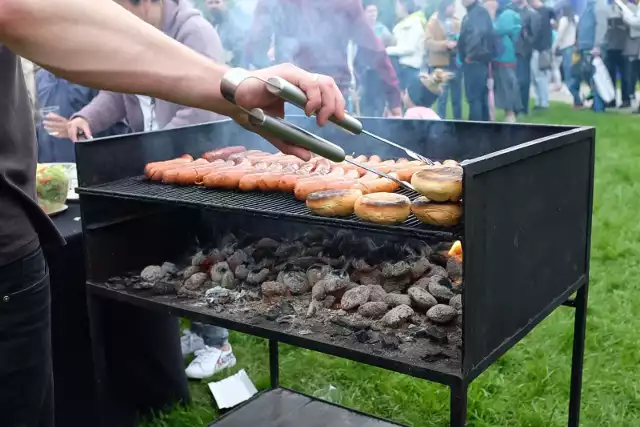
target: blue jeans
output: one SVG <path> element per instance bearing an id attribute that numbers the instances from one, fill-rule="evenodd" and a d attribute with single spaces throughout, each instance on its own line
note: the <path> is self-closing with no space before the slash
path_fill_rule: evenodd
<path id="1" fill-rule="evenodd" d="M 549 108 L 549 74 L 550 70 L 540 70 L 539 61 L 540 52 L 534 50 L 531 61 L 531 70 L 533 78 L 533 84 L 536 97 L 536 107 L 545 108 Z"/>
<path id="2" fill-rule="evenodd" d="M 585 81 L 589 84 L 593 93 L 594 98 L 593 103 L 593 110 L 596 112 L 604 112 L 606 106 L 604 101 L 597 92 L 594 84 L 592 78 L 587 79 L 581 78 L 571 75 L 571 82 L 569 86 L 569 89 L 574 99 L 574 106 L 582 106 L 583 104 L 580 93 L 580 90 L 582 82 Z M 581 54 L 590 58 L 590 53 L 587 51 L 585 51 Z"/>
<path id="3" fill-rule="evenodd" d="M 193 322 L 191 326 L 191 331 L 199 336 L 203 338 L 205 345 L 212 347 L 222 347 L 228 343 L 229 333 L 227 329 L 216 326 L 201 323 Z"/>
<path id="4" fill-rule="evenodd" d="M 450 93 L 453 113 L 453 118 L 456 120 L 462 120 L 462 71 L 455 67 L 449 67 L 443 69 L 455 73 L 455 77 L 444 86 L 443 91 L 438 100 L 437 107 L 437 114 L 443 119 L 445 119 L 447 115 L 447 103 Z"/>
<path id="5" fill-rule="evenodd" d="M 467 100 L 469 104 L 469 120 L 474 121 L 489 121 L 488 94 L 488 78 L 489 74 L 488 69 L 488 64 L 478 63 L 463 63 L 464 84 Z"/>
<path id="6" fill-rule="evenodd" d="M 531 82 L 531 57 L 527 56 L 518 56 L 517 61 L 516 72 L 520 89 L 520 93 L 522 104 L 522 110 L 517 113 L 528 114 L 529 112 L 529 106 Z"/>
<path id="7" fill-rule="evenodd" d="M 572 57 L 573 53 L 573 47 L 569 47 L 562 50 L 562 67 L 566 84 L 568 87 L 572 79 L 571 76 Z"/>

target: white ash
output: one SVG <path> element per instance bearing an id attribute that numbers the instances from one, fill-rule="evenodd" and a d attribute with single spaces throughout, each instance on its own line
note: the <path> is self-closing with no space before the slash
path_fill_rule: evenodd
<path id="1" fill-rule="evenodd" d="M 231 272 L 228 262 L 220 262 L 212 266 L 210 273 L 211 279 L 214 283 L 221 284 L 226 273 Z"/>
<path id="2" fill-rule="evenodd" d="M 448 323 L 452 321 L 457 315 L 457 311 L 448 305 L 442 304 L 438 304 L 427 311 L 427 317 L 434 322 L 442 324 Z"/>
<path id="3" fill-rule="evenodd" d="M 399 305 L 384 315 L 382 319 L 382 323 L 392 328 L 397 328 L 401 326 L 405 323 L 410 320 L 414 313 L 413 309 L 407 305 Z"/>
<path id="4" fill-rule="evenodd" d="M 234 276 L 238 279 L 242 281 L 246 280 L 247 279 L 250 272 L 246 265 L 242 264 L 242 265 L 237 266 L 235 270 L 234 271 Z"/>
<path id="5" fill-rule="evenodd" d="M 380 285 L 371 285 L 369 286 L 370 290 L 369 301 L 372 302 L 384 302 L 386 297 L 387 293 Z"/>
<path id="6" fill-rule="evenodd" d="M 151 283 L 152 284 L 162 279 L 166 275 L 163 271 L 161 266 L 151 265 L 144 268 L 140 274 L 142 281 Z"/>
<path id="7" fill-rule="evenodd" d="M 387 313 L 388 309 L 388 304 L 384 302 L 368 302 L 358 307 L 358 314 L 364 317 L 375 318 L 379 318 L 383 316 Z"/>
<path id="8" fill-rule="evenodd" d="M 256 286 L 261 284 L 267 280 L 271 271 L 267 268 L 263 268 L 257 272 L 253 272 L 249 273 L 246 282 L 250 285 Z"/>
<path id="9" fill-rule="evenodd" d="M 306 274 L 302 272 L 296 271 L 283 272 L 278 273 L 277 281 L 283 284 L 294 295 L 301 295 L 308 292 L 311 288 L 309 285 Z"/>
<path id="10" fill-rule="evenodd" d="M 461 312 L 463 307 L 462 306 L 462 296 L 461 294 L 457 294 L 450 299 L 449 304 L 450 306 L 459 312 Z"/>
<path id="11" fill-rule="evenodd" d="M 183 288 L 190 290 L 196 290 L 203 286 L 209 279 L 209 276 L 205 273 L 199 272 L 192 275 L 184 281 Z"/>
<path id="12" fill-rule="evenodd" d="M 172 276 L 176 275 L 178 273 L 178 269 L 176 265 L 170 262 L 164 262 L 161 267 L 162 272 L 165 277 Z"/>
<path id="13" fill-rule="evenodd" d="M 411 299 L 409 295 L 393 293 L 387 293 L 384 300 L 390 307 L 396 307 L 401 305 L 405 305 L 410 306 L 411 304 Z"/>
<path id="14" fill-rule="evenodd" d="M 276 296 L 281 296 L 286 294 L 287 290 L 286 286 L 282 283 L 275 281 L 268 281 L 261 284 L 262 295 L 268 298 Z"/>
<path id="15" fill-rule="evenodd" d="M 356 308 L 361 305 L 365 303 L 369 300 L 370 292 L 370 288 L 367 286 L 361 285 L 350 290 L 346 291 L 342 298 L 341 303 L 341 307 L 346 310 L 350 310 Z"/>
<path id="16" fill-rule="evenodd" d="M 434 296 L 424 289 L 416 286 L 412 287 L 408 290 L 408 294 L 411 298 L 414 307 L 423 311 L 427 310 L 436 305 L 438 302 Z"/>
<path id="17" fill-rule="evenodd" d="M 217 285 L 216 287 L 209 289 L 205 292 L 205 299 L 209 306 L 215 306 L 225 304 L 231 302 L 234 297 L 235 293 L 227 289 L 223 288 Z"/>
<path id="18" fill-rule="evenodd" d="M 323 302 L 323 306 L 328 309 L 332 307 L 335 303 L 336 301 L 336 297 L 332 295 L 328 295 L 324 300 Z"/>
<path id="19" fill-rule="evenodd" d="M 198 266 L 188 266 L 181 272 L 182 276 L 185 280 L 189 278 L 193 275 L 199 272 L 201 272 L 201 268 Z"/>

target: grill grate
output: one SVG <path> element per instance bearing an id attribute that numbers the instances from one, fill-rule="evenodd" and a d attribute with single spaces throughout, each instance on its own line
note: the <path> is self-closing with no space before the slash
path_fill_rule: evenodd
<path id="1" fill-rule="evenodd" d="M 182 206 L 201 207 L 221 211 L 240 212 L 275 218 L 288 218 L 316 224 L 360 229 L 397 234 L 408 234 L 414 237 L 418 234 L 428 237 L 451 240 L 460 235 L 461 226 L 450 229 L 429 226 L 422 223 L 413 216 L 400 225 L 389 226 L 364 222 L 354 215 L 341 218 L 329 218 L 316 215 L 302 202 L 294 198 L 292 194 L 277 192 L 244 192 L 228 190 L 216 190 L 198 186 L 180 186 L 164 184 L 147 180 L 141 175 L 87 188 L 76 188 L 79 194 L 103 196 L 144 201 L 163 202 Z M 411 197 L 411 193 L 405 189 L 398 192 Z"/>

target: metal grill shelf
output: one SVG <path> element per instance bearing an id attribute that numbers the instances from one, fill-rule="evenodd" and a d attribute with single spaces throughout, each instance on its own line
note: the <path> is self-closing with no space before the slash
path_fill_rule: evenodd
<path id="1" fill-rule="evenodd" d="M 423 224 L 413 216 L 400 225 L 390 226 L 364 222 L 354 215 L 343 218 L 329 218 L 316 215 L 306 207 L 305 203 L 295 199 L 292 194 L 276 192 L 242 192 L 230 190 L 216 190 L 198 186 L 180 186 L 163 184 L 149 181 L 141 175 L 87 188 L 79 188 L 75 190 L 80 194 L 111 197 L 144 201 L 170 203 L 180 206 L 203 207 L 219 211 L 240 212 L 275 218 L 291 218 L 295 220 L 322 225 L 336 226 L 397 234 L 407 234 L 415 237 L 417 234 L 432 238 L 452 240 L 461 234 L 461 226 L 447 230 Z M 399 193 L 411 196 L 408 191 L 402 189 Z"/>

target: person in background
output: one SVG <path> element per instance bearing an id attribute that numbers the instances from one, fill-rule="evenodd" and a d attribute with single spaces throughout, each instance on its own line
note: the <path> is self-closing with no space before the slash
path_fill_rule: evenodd
<path id="1" fill-rule="evenodd" d="M 555 13 L 553 9 L 544 5 L 541 0 L 532 0 L 531 5 L 534 10 L 538 13 L 539 23 L 538 31 L 535 35 L 531 64 L 533 80 L 532 81 L 536 98 L 534 110 L 545 110 L 549 108 L 549 76 L 552 66 L 552 49 L 553 39 L 552 32 L 553 30 L 552 23 L 555 19 Z"/>
<path id="2" fill-rule="evenodd" d="M 557 57 L 561 60 L 560 65 L 562 66 L 565 82 L 568 87 L 571 77 L 571 70 L 573 49 L 576 42 L 576 30 L 577 26 L 575 13 L 570 3 L 565 3 L 561 9 L 560 16 L 558 23 L 557 35 L 553 47 L 553 51 Z"/>
<path id="3" fill-rule="evenodd" d="M 454 120 L 462 120 L 462 77 L 457 65 L 457 43 L 460 33 L 460 21 L 454 16 L 455 10 L 455 4 L 453 0 L 443 0 L 440 4 L 438 10 L 430 17 L 425 28 L 425 44 L 427 55 L 427 64 L 431 72 L 436 68 L 441 68 L 455 74 L 454 78 L 449 81 L 438 101 L 437 112 L 440 117 L 446 117 L 448 97 L 450 93 Z"/>
<path id="4" fill-rule="evenodd" d="M 417 80 L 424 62 L 425 46 L 424 36 L 425 38 L 424 27 L 426 20 L 422 11 L 418 8 L 413 0 L 396 0 L 396 14 L 399 21 L 393 29 L 393 34 L 396 40 L 396 45 L 386 47 L 387 54 L 391 57 L 395 64 L 400 83 L 400 89 L 405 90 L 411 82 Z"/>
<path id="5" fill-rule="evenodd" d="M 50 113 L 46 117 L 42 117 L 43 125 L 35 127 L 38 145 L 38 162 L 42 163 L 55 162 L 68 162 L 75 163 L 75 151 L 73 142 L 68 138 L 68 118 L 91 102 L 99 94 L 98 90 L 75 84 L 56 76 L 48 70 L 40 69 L 36 75 L 37 101 L 41 107 L 58 106 L 58 113 Z M 128 133 L 128 126 L 120 120 L 102 132 L 96 133 L 95 137 L 103 137 Z"/>
<path id="6" fill-rule="evenodd" d="M 640 7 L 632 1 L 627 4 L 629 12 L 623 10 L 622 19 L 629 28 L 628 38 L 625 45 L 624 54 L 628 61 L 628 73 L 629 77 L 628 86 L 630 95 L 635 96 L 636 85 L 640 77 Z M 640 115 L 640 101 L 635 113 Z"/>
<path id="7" fill-rule="evenodd" d="M 491 17 L 486 9 L 475 0 L 463 0 L 463 4 L 468 10 L 462 22 L 460 36 L 457 44 L 459 57 L 462 64 L 466 96 L 469 104 L 469 120 L 476 121 L 489 121 L 488 91 L 489 65 L 495 55 L 495 45 L 493 23 Z"/>
<path id="8" fill-rule="evenodd" d="M 347 46 L 352 39 L 358 47 L 358 54 L 360 63 L 375 70 L 381 82 L 379 93 L 385 99 L 390 116 L 402 117 L 402 102 L 396 74 L 381 42 L 368 22 L 360 0 L 328 0 L 320 1 L 294 0 L 259 0 L 255 10 L 252 27 L 246 45 L 247 60 L 249 64 L 261 68 L 271 63 L 267 55 L 273 41 L 276 63 L 290 62 L 311 72 L 332 76 L 346 98 L 352 82 L 351 71 L 349 67 Z"/>
<path id="9" fill-rule="evenodd" d="M 586 6 L 578 22 L 577 29 L 577 36 L 575 57 L 573 61 L 572 74 L 570 89 L 574 99 L 574 108 L 583 108 L 583 103 L 580 93 L 581 85 L 583 81 L 587 82 L 592 88 L 594 98 L 593 109 L 596 112 L 604 112 L 605 108 L 604 102 L 593 86 L 593 72 L 591 64 L 593 57 L 600 57 L 606 34 L 609 9 L 604 0 L 587 0 Z"/>
<path id="10" fill-rule="evenodd" d="M 520 14 L 521 28 L 520 35 L 516 43 L 516 57 L 517 59 L 516 72 L 519 84 L 520 96 L 522 108 L 518 113 L 527 115 L 529 112 L 529 103 L 531 87 L 531 73 L 532 69 L 531 65 L 533 52 L 533 45 L 537 35 L 539 33 L 540 21 L 539 15 L 534 9 L 530 7 L 527 0 L 514 0 L 506 6 Z"/>
<path id="11" fill-rule="evenodd" d="M 631 104 L 626 63 L 623 53 L 629 29 L 627 25 L 623 21 L 621 12 L 618 6 L 614 2 L 610 7 L 607 32 L 605 37 L 606 53 L 604 57 L 605 63 L 615 87 L 617 87 L 616 82 L 618 74 L 620 76 L 621 100 L 620 108 L 630 108 Z M 613 108 L 617 107 L 616 99 L 614 98 L 606 107 Z"/>
<path id="12" fill-rule="evenodd" d="M 207 16 L 219 35 L 222 45 L 225 50 L 225 63 L 235 67 L 243 66 L 244 54 L 245 35 L 249 28 L 248 22 L 250 21 L 249 16 L 245 16 L 243 12 L 238 8 L 229 9 L 228 0 L 206 0 L 205 4 L 208 12 Z"/>
<path id="13" fill-rule="evenodd" d="M 494 20 L 494 31 L 497 38 L 497 44 L 500 50 L 492 63 L 492 72 L 494 83 L 495 106 L 505 111 L 505 122 L 512 123 L 516 122 L 516 112 L 522 108 L 516 71 L 516 52 L 515 44 L 518 39 L 521 28 L 520 15 L 511 9 L 499 7 L 497 0 L 486 0 L 484 6 Z"/>
<path id="14" fill-rule="evenodd" d="M 39 67 L 32 62 L 24 58 L 20 58 L 23 72 L 27 89 L 31 103 L 33 112 L 36 112 L 37 100 L 36 81 L 35 77 Z"/>
<path id="15" fill-rule="evenodd" d="M 360 112 L 362 116 L 373 117 L 381 117 L 384 112 L 386 103 L 384 98 L 380 95 L 380 88 L 384 85 L 376 69 L 367 64 L 366 57 L 366 50 L 363 58 L 360 54 L 356 44 L 356 51 L 354 61 L 354 71 L 360 95 Z M 385 47 L 395 44 L 395 39 L 389 29 L 382 23 L 378 19 L 378 8 L 376 3 L 371 1 L 367 1 L 363 4 L 367 22 L 373 29 L 376 36 Z"/>

